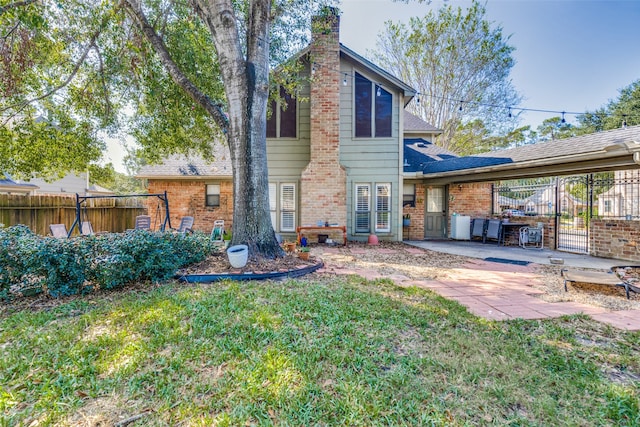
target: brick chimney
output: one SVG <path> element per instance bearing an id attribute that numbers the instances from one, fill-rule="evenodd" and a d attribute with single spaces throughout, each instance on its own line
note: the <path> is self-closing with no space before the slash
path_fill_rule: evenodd
<path id="1" fill-rule="evenodd" d="M 315 225 L 319 220 L 346 226 L 346 172 L 340 164 L 340 72 L 339 17 L 337 9 L 326 7 L 321 14 L 312 19 L 312 37 L 310 57 L 312 71 L 310 93 L 310 162 L 302 172 L 301 181 L 301 225 Z"/>

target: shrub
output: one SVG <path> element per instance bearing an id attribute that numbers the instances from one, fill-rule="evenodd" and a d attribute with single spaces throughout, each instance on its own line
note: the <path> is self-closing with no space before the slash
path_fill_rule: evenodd
<path id="1" fill-rule="evenodd" d="M 12 295 L 45 292 L 54 297 L 88 292 L 97 287 L 107 289 L 124 286 L 132 282 L 164 280 L 172 276 L 178 268 L 204 259 L 214 248 L 209 236 L 202 233 L 184 234 L 153 232 L 138 230 L 120 234 L 97 235 L 67 239 L 36 236 L 26 226 L 16 226 L 5 229 L 0 227 L 0 298 L 6 299 Z"/>

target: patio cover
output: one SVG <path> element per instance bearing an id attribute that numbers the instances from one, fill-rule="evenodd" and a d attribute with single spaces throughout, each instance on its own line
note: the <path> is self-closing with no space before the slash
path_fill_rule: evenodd
<path id="1" fill-rule="evenodd" d="M 624 128 L 606 131 L 569 138 L 528 145 L 511 149 L 494 151 L 471 156 L 452 158 L 426 164 L 421 171 L 403 174 L 405 179 L 412 178 L 427 180 L 431 184 L 440 184 L 478 182 L 534 177 L 583 174 L 597 172 L 640 168 L 640 126 L 633 126 Z"/>

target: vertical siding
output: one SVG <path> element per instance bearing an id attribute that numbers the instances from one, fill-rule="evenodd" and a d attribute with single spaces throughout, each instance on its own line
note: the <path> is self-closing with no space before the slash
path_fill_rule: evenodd
<path id="1" fill-rule="evenodd" d="M 274 179 L 286 179 L 298 181 L 302 171 L 310 161 L 310 105 L 308 101 L 298 101 L 298 138 L 276 139 L 267 139 L 267 151 L 268 167 L 270 180 Z M 305 83 L 298 95 L 298 99 L 309 99 L 309 85 Z"/>
<path id="2" fill-rule="evenodd" d="M 391 183 L 392 190 L 391 227 L 391 233 L 378 235 L 382 240 L 401 240 L 402 236 L 400 204 L 402 193 L 402 183 L 399 169 L 401 140 L 400 133 L 400 114 L 402 107 L 402 93 L 393 91 L 393 103 L 392 136 L 388 138 L 354 138 L 353 79 L 348 79 L 348 86 L 341 85 L 340 134 L 341 142 L 340 161 L 347 171 L 347 226 L 351 237 L 359 237 L 353 233 L 354 227 L 354 184 L 359 183 Z M 359 69 L 354 69 L 350 64 L 343 62 L 341 70 L 349 76 L 354 76 L 356 71 L 373 81 L 377 81 L 374 77 Z M 388 85 L 384 85 L 386 90 L 392 90 Z M 367 238 L 361 234 L 360 239 Z"/>

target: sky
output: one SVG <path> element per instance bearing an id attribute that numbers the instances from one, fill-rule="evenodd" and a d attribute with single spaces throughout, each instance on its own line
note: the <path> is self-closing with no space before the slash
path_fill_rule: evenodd
<path id="1" fill-rule="evenodd" d="M 560 112 L 582 112 L 595 110 L 618 98 L 621 89 L 640 79 L 640 0 L 487 0 L 485 19 L 503 28 L 503 35 L 510 37 L 509 42 L 515 49 L 513 56 L 516 62 L 511 74 L 513 85 L 523 98 L 520 108 L 551 111 L 559 113 L 540 113 L 525 111 L 520 112 L 521 125 L 531 125 L 534 130 L 544 119 L 560 116 Z M 433 1 L 429 4 L 412 1 L 406 3 L 387 0 L 343 0 L 339 7 L 341 11 L 340 42 L 363 56 L 375 49 L 376 37 L 384 28 L 385 21 L 406 22 L 413 16 L 422 17 L 432 10 L 436 11 L 445 4 L 465 9 L 470 5 L 470 0 Z M 123 172 L 122 159 L 123 151 L 115 141 L 108 141 L 107 161 L 113 162 L 116 170 Z M 568 123 L 575 123 L 575 114 L 564 114 Z"/>
<path id="2" fill-rule="evenodd" d="M 502 28 L 504 36 L 509 36 L 509 44 L 515 48 L 513 55 L 516 61 L 511 74 L 513 85 L 523 97 L 520 107 L 537 110 L 576 112 L 592 111 L 619 97 L 619 90 L 640 79 L 640 0 L 487 0 L 485 19 Z M 445 4 L 466 9 L 471 3 L 465 0 L 434 1 L 430 4 L 414 2 L 402 3 L 385 0 L 343 0 L 341 7 L 341 43 L 361 54 L 374 50 L 377 36 L 384 28 L 384 21 L 407 22 L 411 16 L 423 17 L 431 10 L 436 11 Z M 523 125 L 531 125 L 534 130 L 544 119 L 560 116 L 560 113 L 539 113 L 523 111 L 520 116 Z M 575 115 L 565 113 L 565 120 L 575 124 Z"/>

